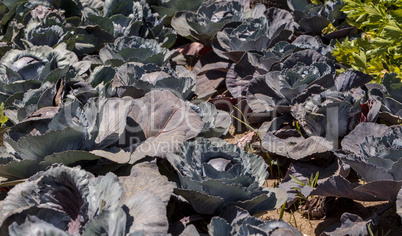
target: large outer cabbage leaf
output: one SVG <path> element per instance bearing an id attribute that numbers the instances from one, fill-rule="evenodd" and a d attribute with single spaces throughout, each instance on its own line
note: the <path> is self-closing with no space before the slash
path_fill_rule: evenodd
<path id="1" fill-rule="evenodd" d="M 381 180 L 369 182 L 363 185 L 357 185 L 348 181 L 348 180 L 341 176 L 337 175 L 329 178 L 325 181 L 319 185 L 310 193 L 313 195 L 327 196 L 340 197 L 352 199 L 360 201 L 386 201 L 395 202 L 397 197 L 398 193 L 402 186 L 402 181 L 386 180 Z"/>
<path id="2" fill-rule="evenodd" d="M 231 64 L 229 60 L 224 60 L 217 55 L 212 51 L 210 51 L 197 62 L 192 71 L 196 76 L 196 89 L 195 93 L 200 100 L 204 101 L 208 99 L 212 95 L 216 92 L 218 87 L 224 80 L 226 76 L 226 73 L 229 68 Z"/>
<path id="3" fill-rule="evenodd" d="M 85 134 L 83 131 L 70 128 L 65 129 L 56 131 L 50 131 L 42 135 L 28 135 L 21 138 L 16 142 L 10 139 L 5 139 L 8 143 L 22 160 L 39 160 L 55 152 L 61 152 L 69 150 L 76 150 L 80 148 L 82 144 L 85 139 Z"/>
<path id="4" fill-rule="evenodd" d="M 306 138 L 302 137 L 296 130 L 292 129 L 282 129 L 284 130 L 272 131 L 267 133 L 263 138 L 262 143 L 262 147 L 270 153 L 273 154 L 289 158 L 296 160 L 309 160 L 313 157 L 321 156 L 324 157 L 328 157 L 334 147 L 334 143 L 329 141 L 322 137 L 317 136 L 313 136 Z"/>
<path id="5" fill-rule="evenodd" d="M 336 77 L 335 82 L 336 89 L 341 92 L 347 91 L 357 87 L 362 87 L 373 79 L 371 76 L 358 71 L 350 70 L 347 71 L 342 73 L 338 76 Z"/>
<path id="6" fill-rule="evenodd" d="M 166 90 L 154 90 L 146 94 L 143 98 L 134 100 L 133 106 L 128 113 L 128 117 L 130 118 L 141 127 L 147 140 L 135 149 L 132 155 L 131 161 L 132 163 L 146 156 L 165 156 L 166 152 L 177 150 L 178 146 L 184 141 L 193 138 L 197 136 L 203 128 L 204 124 L 198 114 L 194 111 L 182 100 L 178 98 L 172 93 Z"/>
<path id="7" fill-rule="evenodd" d="M 120 202 L 129 208 L 130 215 L 134 217 L 134 221 L 130 228 L 130 231 L 144 231 L 148 234 L 163 234 L 167 232 L 168 226 L 166 207 L 173 191 L 173 186 L 165 176 L 161 176 L 156 165 L 152 163 L 142 163 L 134 166 L 133 167 L 129 176 L 125 177 L 119 177 L 123 190 L 123 195 Z M 153 211 L 149 211 L 152 207 Z"/>

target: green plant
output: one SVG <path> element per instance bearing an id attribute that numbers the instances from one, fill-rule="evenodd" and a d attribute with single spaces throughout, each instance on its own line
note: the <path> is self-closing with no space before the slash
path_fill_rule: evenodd
<path id="1" fill-rule="evenodd" d="M 8 118 L 9 117 L 5 116 L 4 112 L 5 108 L 4 107 L 4 103 L 1 103 L 0 108 L 0 127 L 2 127 L 8 120 Z"/>
<path id="2" fill-rule="evenodd" d="M 302 186 L 308 186 L 313 188 L 316 187 L 319 175 L 319 171 L 317 171 L 314 177 L 314 174 L 311 174 L 310 179 L 307 179 L 307 183 L 305 183 L 302 181 L 298 179 L 298 178 L 291 175 L 290 176 L 292 179 L 296 181 L 296 183 L 297 183 Z"/>
<path id="3" fill-rule="evenodd" d="M 309 180 L 308 178 L 306 183 L 302 181 L 296 177 L 291 175 L 290 176 L 297 184 L 303 187 L 306 186 L 308 186 L 312 188 L 316 187 L 317 185 L 319 174 L 318 170 L 315 175 L 313 174 L 312 173 Z M 301 188 L 299 187 L 294 187 L 291 189 L 298 191 L 296 198 L 298 198 L 298 201 L 299 205 L 303 205 L 307 200 L 308 196 L 304 196 L 301 191 Z"/>
<path id="4" fill-rule="evenodd" d="M 289 221 L 288 221 L 290 225 L 291 225 L 295 228 L 297 229 L 298 228 L 297 225 L 297 221 L 294 213 L 291 209 L 290 213 L 291 211 L 290 216 Z M 291 223 L 292 219 L 293 216 L 294 225 Z"/>
<path id="5" fill-rule="evenodd" d="M 319 174 L 318 170 L 315 175 L 313 174 L 312 173 L 309 179 L 308 178 L 306 183 L 305 183 L 296 177 L 291 175 L 290 176 L 296 183 L 304 187 L 304 186 L 308 186 L 313 188 L 317 186 L 317 185 Z M 297 199 L 298 197 L 298 204 L 301 205 L 305 204 L 308 201 L 308 197 L 310 196 L 304 196 L 301 192 L 301 190 L 302 189 L 294 187 L 296 188 L 291 188 L 298 191 L 298 193 L 296 196 Z M 307 211 L 303 210 L 302 213 L 302 215 L 306 216 L 307 214 L 308 223 L 309 223 L 311 227 L 313 227 L 310 220 L 311 220 L 310 213 L 307 209 Z"/>
<path id="6" fill-rule="evenodd" d="M 379 234 L 379 231 L 377 231 L 374 233 L 372 229 L 371 223 L 370 222 L 367 226 L 368 231 L 370 236 L 378 236 Z M 381 234 L 379 235 L 383 236 L 386 236 L 390 234 L 391 232 L 391 230 L 388 230 L 388 231 L 384 233 L 384 231 L 382 227 L 381 230 Z"/>
<path id="7" fill-rule="evenodd" d="M 282 206 L 280 212 L 279 219 L 282 220 L 283 218 L 284 213 L 286 206 L 287 203 L 285 202 Z"/>
<path id="8" fill-rule="evenodd" d="M 401 78 L 402 74 L 402 66 L 399 62 L 402 58 L 402 45 L 399 43 L 402 38 L 402 9 L 402 1 L 398 0 L 344 0 L 345 4 L 342 10 L 347 16 L 347 22 L 351 25 L 363 31 L 362 37 L 351 40 L 347 38 L 342 42 L 337 42 L 332 55 L 340 62 L 350 67 L 355 70 L 358 70 L 371 75 L 375 78 L 377 83 L 380 83 L 384 74 L 394 72 Z"/>

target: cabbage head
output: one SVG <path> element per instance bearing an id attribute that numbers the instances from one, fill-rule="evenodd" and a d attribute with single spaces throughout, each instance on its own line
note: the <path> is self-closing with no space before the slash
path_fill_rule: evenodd
<path id="1" fill-rule="evenodd" d="M 247 101 L 254 112 L 263 112 L 276 110 L 280 110 L 280 109 L 289 111 L 290 105 L 301 99 L 296 99 L 305 93 L 310 94 L 314 92 L 321 91 L 334 85 L 334 80 L 331 68 L 328 64 L 319 62 L 307 65 L 302 62 L 298 62 L 294 67 L 286 68 L 281 71 L 272 71 L 264 75 L 258 76 L 251 80 L 248 88 Z"/>
<path id="2" fill-rule="evenodd" d="M 237 1 L 212 1 L 210 0 L 203 3 L 197 11 L 198 12 L 184 11 L 177 12 L 174 16 L 171 23 L 172 26 L 178 34 L 191 40 L 200 42 L 204 44 L 210 44 L 212 39 L 216 34 L 220 30 L 227 24 L 234 21 L 240 21 L 243 17 L 243 5 Z"/>
<path id="3" fill-rule="evenodd" d="M 3 221 L 1 227 L 1 235 L 21 235 L 25 232 L 37 232 L 39 227 L 48 235 L 99 235 L 101 231 L 109 235 L 119 235 L 123 236 L 131 233 L 166 234 L 168 229 L 168 223 L 166 213 L 166 206 L 173 189 L 166 178 L 161 176 L 155 167 L 150 164 L 143 164 L 132 167 L 130 176 L 118 178 L 115 174 L 110 172 L 104 176 L 96 177 L 90 173 L 77 167 L 71 168 L 60 165 L 55 165 L 45 171 L 41 171 L 24 182 L 15 186 L 8 194 L 3 203 L 2 213 Z M 154 179 L 158 181 L 148 181 Z"/>
<path id="4" fill-rule="evenodd" d="M 245 209 L 252 214 L 278 208 L 287 198 L 281 194 L 276 194 L 273 189 L 265 188 L 262 187 L 269 174 L 267 170 L 267 166 L 263 158 L 259 156 L 245 152 L 235 145 L 231 145 L 220 139 L 199 139 L 195 141 L 184 143 L 181 152 L 175 154 L 171 153 L 167 155 L 167 159 L 178 173 L 179 181 L 178 186 L 175 192 L 185 198 L 199 214 L 215 214 L 225 206 L 230 205 L 235 205 Z"/>

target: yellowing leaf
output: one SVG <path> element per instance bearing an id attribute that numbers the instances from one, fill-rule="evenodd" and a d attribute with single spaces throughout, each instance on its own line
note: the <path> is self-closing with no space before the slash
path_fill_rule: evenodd
<path id="1" fill-rule="evenodd" d="M 322 32 L 324 35 L 327 34 L 331 33 L 337 30 L 336 26 L 335 28 L 330 22 L 329 25 L 325 28 L 322 30 Z"/>
<path id="2" fill-rule="evenodd" d="M 0 108 L 0 127 L 2 127 L 8 120 L 8 119 L 4 114 L 4 103 L 1 103 Z"/>
<path id="3" fill-rule="evenodd" d="M 1 126 L 3 126 L 8 120 L 9 119 L 5 116 L 2 116 L 0 122 Z"/>

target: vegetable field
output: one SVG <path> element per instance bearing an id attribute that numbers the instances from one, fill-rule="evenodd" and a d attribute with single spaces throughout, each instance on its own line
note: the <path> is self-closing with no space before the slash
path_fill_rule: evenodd
<path id="1" fill-rule="evenodd" d="M 107 235 L 111 236 L 136 235 L 290 235 L 294 236 L 313 235 L 402 235 L 402 0 L 87 0 L 2 0 L 0 7 L 0 235 Z"/>

